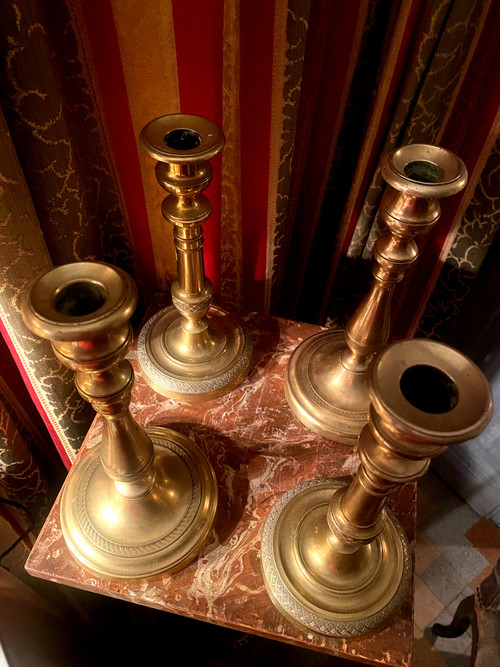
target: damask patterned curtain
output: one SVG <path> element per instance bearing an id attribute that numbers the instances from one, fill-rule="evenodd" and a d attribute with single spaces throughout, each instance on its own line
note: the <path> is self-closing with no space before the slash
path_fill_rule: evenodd
<path id="1" fill-rule="evenodd" d="M 69 466 L 89 426 L 94 411 L 79 397 L 74 387 L 73 374 L 60 366 L 47 342 L 36 337 L 24 326 L 20 314 L 20 295 L 30 280 L 42 270 L 58 264 L 79 260 L 103 260 L 117 264 L 134 275 L 131 245 L 119 186 L 109 152 L 91 73 L 79 38 L 78 25 L 69 7 L 63 3 L 17 2 L 3 4 L 0 25 L 0 48 L 2 63 L 0 70 L 0 316 L 3 335 L 30 391 L 33 410 L 41 415 L 64 462 Z M 11 439 L 7 430 L 1 430 L 7 444 Z M 0 473 L 7 480 L 11 476 L 4 468 Z M 4 365 L 1 376 L 9 383 Z"/>
<path id="2" fill-rule="evenodd" d="M 220 300 L 231 307 L 258 310 L 339 327 L 362 296 L 370 276 L 370 253 L 381 228 L 377 210 L 384 186 L 377 167 L 384 153 L 403 143 L 435 143 L 459 153 L 471 175 L 466 190 L 443 203 L 442 220 L 422 246 L 419 264 L 395 297 L 394 337 L 420 334 L 445 338 L 480 271 L 498 227 L 498 138 L 500 98 L 499 3 L 487 0 L 206 0 L 5 0 L 0 25 L 0 103 L 2 107 L 0 181 L 1 256 L 0 311 L 4 336 L 63 460 L 70 465 L 93 413 L 75 394 L 71 375 L 59 367 L 48 345 L 28 333 L 19 316 L 19 295 L 37 270 L 69 261 L 95 259 L 116 263 L 137 279 L 145 304 L 156 290 L 167 290 L 176 270 L 172 231 L 161 216 L 160 206 L 164 193 L 155 181 L 154 162 L 136 146 L 140 129 L 152 118 L 175 111 L 203 115 L 223 127 L 227 147 L 214 162 L 214 177 L 208 192 L 214 211 L 204 230 L 206 269 Z"/>

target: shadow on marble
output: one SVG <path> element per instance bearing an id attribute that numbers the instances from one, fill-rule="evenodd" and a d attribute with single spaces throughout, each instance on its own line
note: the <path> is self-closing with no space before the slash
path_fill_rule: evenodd
<path id="1" fill-rule="evenodd" d="M 197 445 L 206 455 L 212 464 L 217 479 L 218 491 L 218 503 L 214 529 L 217 535 L 219 543 L 223 544 L 232 533 L 238 524 L 247 506 L 249 488 L 248 465 L 259 454 L 248 448 L 242 455 L 238 453 L 232 440 L 221 432 L 203 424 L 187 422 L 173 422 L 162 425 L 178 432 L 194 441 Z"/>
<path id="2" fill-rule="evenodd" d="M 269 316 L 252 314 L 251 318 L 258 327 L 258 330 L 254 324 L 251 333 L 254 347 L 250 365 L 250 371 L 247 379 L 252 380 L 259 371 L 265 368 L 268 362 L 275 354 L 281 338 L 281 333 L 279 323 L 276 318 Z M 242 319 L 251 319 L 247 317 Z"/>

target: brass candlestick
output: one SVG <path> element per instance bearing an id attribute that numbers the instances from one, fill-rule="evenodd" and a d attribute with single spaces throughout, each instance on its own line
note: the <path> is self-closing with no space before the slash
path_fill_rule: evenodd
<path id="1" fill-rule="evenodd" d="M 137 304 L 137 289 L 128 275 L 118 268 L 99 262 L 81 262 L 60 266 L 39 276 L 23 296 L 22 312 L 25 323 L 36 334 L 51 341 L 56 356 L 64 364 L 76 371 L 76 385 L 79 392 L 103 416 L 103 432 L 101 445 L 90 450 L 71 469 L 65 484 L 61 500 L 61 526 L 67 545 L 75 557 L 87 568 L 109 577 L 143 577 L 167 570 L 174 571 L 183 567 L 197 555 L 212 527 L 217 503 L 216 479 L 209 461 L 191 440 L 169 429 L 153 427 L 144 430 L 134 420 L 129 412 L 130 395 L 134 381 L 133 367 L 125 358 L 133 340 L 129 319 Z"/>
<path id="2" fill-rule="evenodd" d="M 407 538 L 396 516 L 385 508 L 386 497 L 399 485 L 416 480 L 425 473 L 431 460 L 448 446 L 475 437 L 484 429 L 492 414 L 492 398 L 489 386 L 481 371 L 466 357 L 449 346 L 430 340 L 416 339 L 388 346 L 375 360 L 368 370 L 368 389 L 371 403 L 369 424 L 364 427 L 359 439 L 360 466 L 354 480 L 347 486 L 339 480 L 317 480 L 300 485 L 284 495 L 273 508 L 266 522 L 262 539 L 262 564 L 265 583 L 273 601 L 282 612 L 298 625 L 329 636 L 356 636 L 381 628 L 399 608 L 407 596 L 411 582 L 411 557 Z"/>
<path id="3" fill-rule="evenodd" d="M 402 147 L 385 157 L 382 164 L 382 174 L 388 185 L 380 206 L 381 217 L 389 228 L 389 233 L 378 239 L 374 248 L 373 283 L 370 290 L 348 322 L 345 332 L 333 331 L 322 332 L 311 337 L 299 345 L 292 355 L 287 370 L 285 390 L 288 403 L 298 419 L 314 432 L 341 443 L 354 445 L 368 418 L 369 401 L 366 380 L 366 370 L 372 357 L 386 345 L 390 333 L 391 299 L 396 284 L 402 280 L 408 267 L 418 258 L 418 246 L 413 238 L 431 231 L 440 217 L 439 199 L 455 194 L 465 187 L 467 180 L 467 171 L 462 161 L 451 152 L 431 145 L 415 144 Z"/>
<path id="4" fill-rule="evenodd" d="M 156 175 L 161 186 L 170 193 L 163 201 L 162 214 L 167 221 L 174 225 L 174 240 L 177 257 L 177 281 L 172 283 L 171 290 L 174 305 L 161 311 L 148 321 L 140 334 L 138 342 L 138 359 L 146 380 L 160 394 L 186 401 L 205 401 L 227 393 L 244 379 L 248 371 L 252 350 L 251 336 L 235 318 L 222 308 L 212 304 L 213 285 L 204 274 L 202 224 L 211 214 L 210 200 L 201 192 L 209 185 L 212 175 L 212 167 L 208 161 L 220 152 L 224 145 L 224 135 L 218 127 L 206 119 L 191 115 L 175 114 L 155 119 L 145 126 L 140 135 L 141 146 L 157 160 Z"/>

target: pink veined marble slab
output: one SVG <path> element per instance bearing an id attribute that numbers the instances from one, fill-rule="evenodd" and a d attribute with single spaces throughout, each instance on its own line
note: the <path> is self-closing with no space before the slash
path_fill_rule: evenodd
<path id="1" fill-rule="evenodd" d="M 185 405 L 156 394 L 142 379 L 132 350 L 130 357 L 136 371 L 136 383 L 132 395 L 131 412 L 141 425 L 167 426 L 189 436 L 206 452 L 214 467 L 219 487 L 219 505 L 214 530 L 201 555 L 185 569 L 173 575 L 162 575 L 140 580 L 109 580 L 84 570 L 71 555 L 65 544 L 60 527 L 58 498 L 53 507 L 25 566 L 33 576 L 277 640 L 375 665 L 410 666 L 413 636 L 413 599 L 409 599 L 389 626 L 379 632 L 353 639 L 337 639 L 299 630 L 280 614 L 268 597 L 262 578 L 259 549 L 263 525 L 271 508 L 285 491 L 310 479 L 351 475 L 357 468 L 357 458 L 353 450 L 315 435 L 294 418 L 284 398 L 284 378 L 289 355 L 302 340 L 321 330 L 316 326 L 267 316 L 251 315 L 243 318 L 252 332 L 254 347 L 251 372 L 245 382 L 224 397 L 203 403 Z M 410 541 L 414 545 L 416 509 L 415 486 L 407 485 L 392 496 L 390 503 L 398 515 Z M 98 417 L 90 429 L 79 456 L 99 443 L 102 425 Z M 156 299 L 155 310 L 165 304 Z"/>

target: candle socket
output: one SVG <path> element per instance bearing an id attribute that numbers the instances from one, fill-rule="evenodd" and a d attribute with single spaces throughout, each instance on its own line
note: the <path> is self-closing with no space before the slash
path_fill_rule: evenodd
<path id="1" fill-rule="evenodd" d="M 287 371 L 285 390 L 288 403 L 299 420 L 314 432 L 343 444 L 355 445 L 359 434 L 367 422 L 369 405 L 366 372 L 372 356 L 386 346 L 390 333 L 392 296 L 395 286 L 404 279 L 406 270 L 416 261 L 419 251 L 414 237 L 428 233 L 436 224 L 440 216 L 439 199 L 455 194 L 465 187 L 467 180 L 467 171 L 462 161 L 450 151 L 430 145 L 414 144 L 397 149 L 384 157 L 382 164 L 382 174 L 388 185 L 380 203 L 380 214 L 390 231 L 378 239 L 374 247 L 373 283 L 367 295 L 349 320 L 345 331 L 327 331 L 316 334 L 299 345 L 291 356 Z"/>
<path id="2" fill-rule="evenodd" d="M 220 152 L 224 145 L 224 135 L 218 127 L 206 119 L 194 115 L 174 114 L 157 118 L 146 125 L 140 135 L 141 146 L 157 161 L 156 174 L 159 184 L 170 193 L 162 202 L 162 216 L 174 226 L 174 239 L 177 261 L 177 279 L 171 286 L 173 306 L 160 311 L 147 322 L 141 331 L 138 342 L 138 359 L 146 381 L 160 394 L 183 401 L 203 401 L 212 399 L 227 393 L 239 384 L 247 375 L 252 353 L 251 334 L 226 310 L 212 303 L 213 285 L 204 272 L 202 223 L 211 215 L 211 201 L 201 192 L 211 183 L 212 167 L 208 161 Z"/>
<path id="3" fill-rule="evenodd" d="M 51 341 L 54 353 L 61 362 L 76 372 L 75 380 L 78 391 L 103 418 L 102 442 L 83 455 L 69 472 L 61 497 L 61 527 L 66 542 L 71 552 L 84 567 L 107 577 L 143 578 L 164 571 L 173 572 L 187 565 L 200 551 L 212 528 L 217 504 L 217 488 L 215 475 L 207 458 L 190 439 L 167 428 L 153 427 L 144 429 L 135 422 L 128 407 L 135 374 L 126 356 L 132 344 L 133 334 L 129 321 L 137 302 L 137 289 L 131 278 L 119 268 L 99 262 L 78 262 L 57 267 L 37 277 L 23 294 L 22 313 L 26 325 L 36 334 Z"/>
<path id="4" fill-rule="evenodd" d="M 432 458 L 443 452 L 446 447 L 475 437 L 485 428 L 492 414 L 493 405 L 490 387 L 482 373 L 467 357 L 445 344 L 425 339 L 416 339 L 390 345 L 374 359 L 367 372 L 368 391 L 371 402 L 369 422 L 359 436 L 360 467 L 349 486 L 341 480 L 315 480 L 296 486 L 279 499 L 267 518 L 262 537 L 262 568 L 267 589 L 275 605 L 294 623 L 303 628 L 330 636 L 347 637 L 361 635 L 382 628 L 399 609 L 409 594 L 412 576 L 411 555 L 407 537 L 396 516 L 385 507 L 387 496 L 399 485 L 414 481 L 424 474 Z"/>

